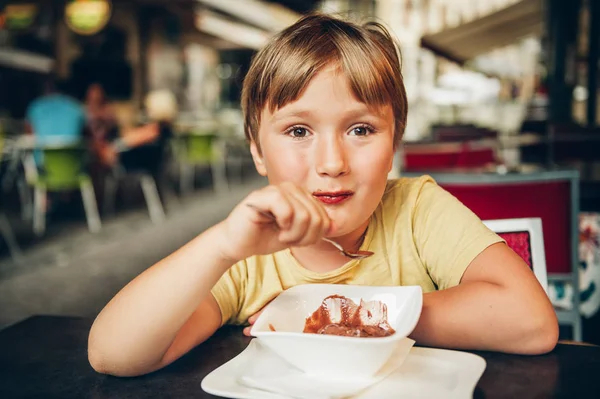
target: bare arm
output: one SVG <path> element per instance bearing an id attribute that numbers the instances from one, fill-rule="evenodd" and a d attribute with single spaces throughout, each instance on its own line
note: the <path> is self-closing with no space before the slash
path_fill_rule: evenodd
<path id="1" fill-rule="evenodd" d="M 277 219 L 278 229 L 273 228 L 273 222 L 246 206 L 244 201 L 235 208 L 226 220 L 208 230 L 174 253 L 147 270 L 122 289 L 99 314 L 91 329 L 88 344 L 88 358 L 93 368 L 98 372 L 120 376 L 131 376 L 143 374 L 156 370 L 174 361 L 213 334 L 221 324 L 222 316 L 218 306 L 210 291 L 224 273 L 237 261 L 256 254 L 270 254 L 293 245 L 308 245 L 316 242 L 333 227 L 325 211 L 310 194 L 291 184 L 285 183 L 280 186 L 269 186 L 250 194 L 247 200 L 273 213 Z"/>
<path id="2" fill-rule="evenodd" d="M 158 123 L 152 123 L 143 126 L 129 129 L 124 132 L 121 139 L 128 147 L 133 148 L 146 144 L 152 143 L 158 138 L 159 134 L 159 127 Z"/>
<path id="3" fill-rule="evenodd" d="M 122 136 L 120 137 L 120 141 L 129 149 L 135 148 L 147 144 L 154 142 L 158 137 L 160 133 L 160 127 L 156 122 L 139 127 L 131 128 L 123 132 Z M 99 151 L 103 163 L 111 167 L 117 162 L 119 149 L 118 150 L 116 143 L 111 145 L 101 145 Z"/>
<path id="4" fill-rule="evenodd" d="M 145 374 L 167 365 L 213 334 L 221 324 L 221 316 L 217 303 L 209 292 L 218 279 L 233 263 L 220 253 L 217 245 L 219 224 L 199 236 L 176 252 L 147 270 L 121 290 L 100 313 L 93 325 L 89 335 L 88 354 L 91 365 L 99 372 L 122 376 Z"/>
<path id="5" fill-rule="evenodd" d="M 486 350 L 525 354 L 541 354 L 551 351 L 556 344 L 558 337 L 558 324 L 554 310 L 547 296 L 535 277 L 523 260 L 503 243 L 498 243 L 487 248 L 471 262 L 458 286 L 445 290 L 425 294 L 422 315 L 412 336 L 419 344 L 442 347 L 463 349 Z"/>

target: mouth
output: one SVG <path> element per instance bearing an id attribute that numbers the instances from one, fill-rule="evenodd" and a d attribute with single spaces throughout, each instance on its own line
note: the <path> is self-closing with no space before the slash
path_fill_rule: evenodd
<path id="1" fill-rule="evenodd" d="M 344 202 L 352 197 L 354 193 L 351 191 L 345 191 L 327 192 L 319 191 L 312 193 L 314 197 L 321 202 L 328 205 L 338 204 Z"/>

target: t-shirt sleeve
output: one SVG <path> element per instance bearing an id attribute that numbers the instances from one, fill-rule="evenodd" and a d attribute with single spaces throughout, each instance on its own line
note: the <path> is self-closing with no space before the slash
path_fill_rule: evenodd
<path id="1" fill-rule="evenodd" d="M 440 290 L 450 288 L 459 284 L 463 274 L 474 258 L 491 245 L 503 241 L 499 236 L 486 227 L 477 216 L 457 199 L 434 182 L 430 180 L 424 183 L 415 204 L 413 215 L 413 230 L 414 240 L 421 259 L 433 281 Z"/>
<path id="2" fill-rule="evenodd" d="M 221 325 L 228 324 L 237 324 L 238 316 L 240 312 L 245 295 L 248 275 L 246 261 L 240 261 L 230 268 L 218 281 L 212 289 L 211 292 L 217 303 L 220 309 L 222 317 Z"/>

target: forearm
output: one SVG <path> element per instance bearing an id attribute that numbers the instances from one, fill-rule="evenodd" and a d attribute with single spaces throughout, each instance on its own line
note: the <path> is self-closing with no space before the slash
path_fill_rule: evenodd
<path id="1" fill-rule="evenodd" d="M 431 346 L 461 349 L 486 350 L 514 353 L 535 354 L 546 352 L 552 349 L 557 339 L 557 321 L 549 301 L 532 301 L 525 297 L 496 284 L 485 282 L 470 282 L 445 290 L 424 294 L 422 314 L 417 326 L 411 336 L 419 344 Z"/>
<path id="2" fill-rule="evenodd" d="M 155 123 L 146 125 L 125 131 L 121 139 L 128 147 L 133 148 L 138 147 L 142 145 L 151 143 L 151 142 L 155 141 L 159 134 L 159 126 Z"/>
<path id="3" fill-rule="evenodd" d="M 103 361 L 118 363 L 122 360 L 130 364 L 150 366 L 159 363 L 182 327 L 221 276 L 233 263 L 221 254 L 215 242 L 220 239 L 219 224 L 199 236 L 179 250 L 147 270 L 121 290 L 102 311 L 94 322 L 90 333 L 89 344 L 90 356 L 96 355 Z"/>

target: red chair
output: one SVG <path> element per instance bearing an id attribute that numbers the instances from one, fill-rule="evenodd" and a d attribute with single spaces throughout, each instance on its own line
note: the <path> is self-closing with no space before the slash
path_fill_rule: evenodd
<path id="1" fill-rule="evenodd" d="M 483 148 L 467 148 L 462 151 L 458 154 L 457 167 L 462 168 L 470 168 L 483 167 L 497 163 L 494 149 L 490 147 L 485 147 Z"/>
<path id="2" fill-rule="evenodd" d="M 548 276 L 549 281 L 567 281 L 573 285 L 573 305 L 571 309 L 556 309 L 560 324 L 572 325 L 574 341 L 582 341 L 581 318 L 579 311 L 578 239 L 579 185 L 579 176 L 577 171 L 547 171 L 527 174 L 451 174 L 447 173 L 431 174 L 438 184 L 456 197 L 483 220 L 522 218 L 540 218 L 544 227 L 543 236 Z"/>
<path id="3" fill-rule="evenodd" d="M 403 170 L 410 171 L 440 171 L 446 169 L 466 168 L 464 169 L 485 167 L 496 163 L 495 149 L 492 145 L 473 142 L 467 142 L 463 143 L 439 143 L 411 145 L 405 145 L 403 152 Z"/>

